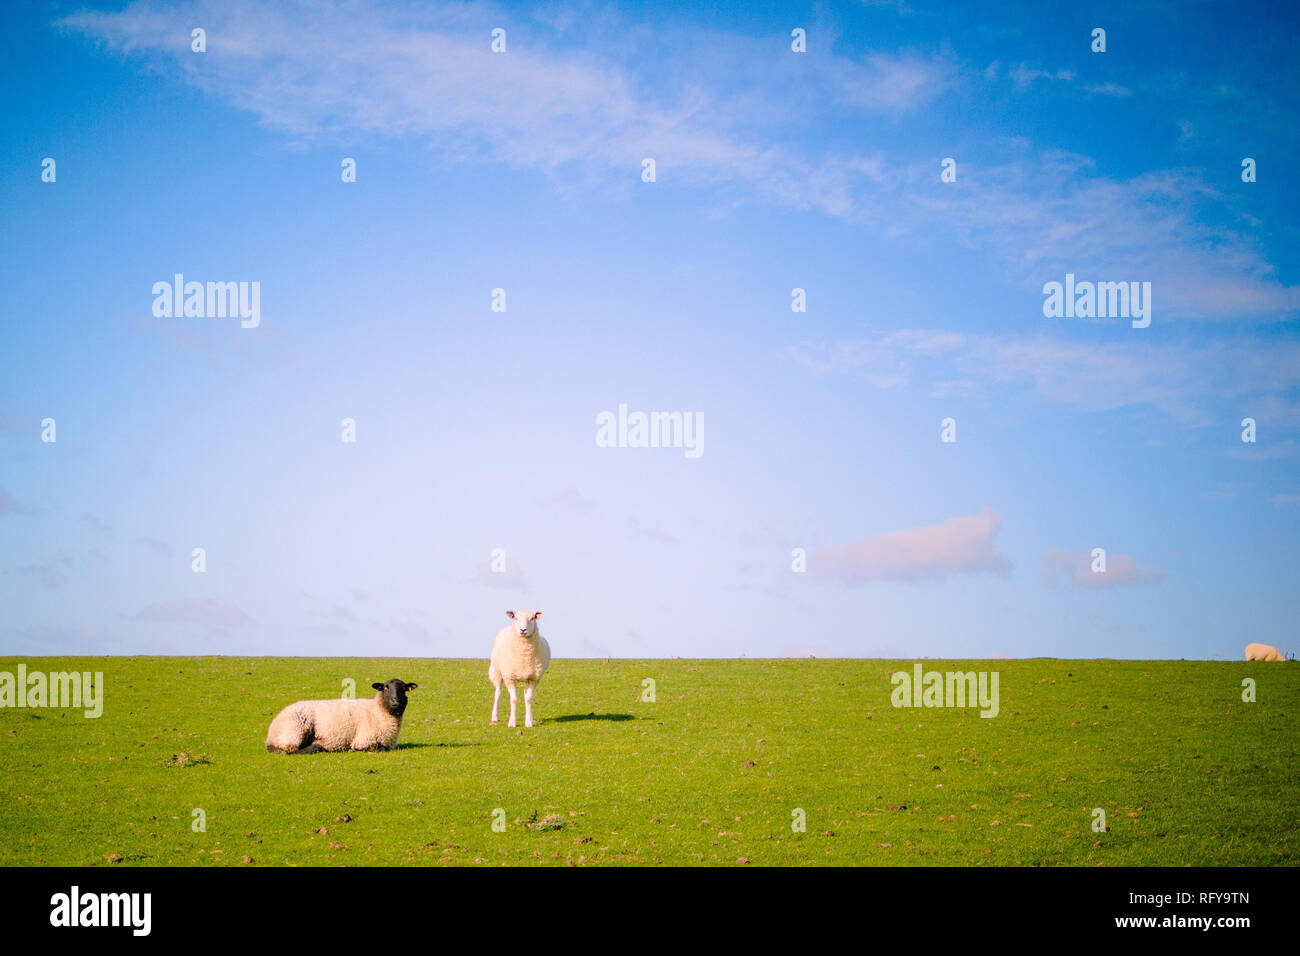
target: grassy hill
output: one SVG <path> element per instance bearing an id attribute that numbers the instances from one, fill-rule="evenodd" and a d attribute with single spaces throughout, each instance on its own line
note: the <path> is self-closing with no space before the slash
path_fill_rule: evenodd
<path id="1" fill-rule="evenodd" d="M 982 720 L 975 709 L 894 708 L 889 674 L 914 662 L 830 660 L 556 660 L 537 694 L 538 727 L 516 731 L 487 723 L 492 698 L 484 661 L 413 659 L 191 658 L 25 658 L 29 671 L 102 670 L 106 687 L 103 716 L 91 720 L 69 709 L 0 709 L 0 865 L 724 864 L 1179 865 L 1295 864 L 1300 857 L 1299 664 L 1024 660 L 924 662 L 927 670 L 998 670 L 999 716 Z M 368 697 L 370 683 L 392 677 L 418 682 L 395 752 L 273 756 L 262 749 L 267 725 L 279 708 L 297 699 L 339 697 L 346 678 Z M 1257 680 L 1257 703 L 1242 702 L 1244 677 Z M 1104 809 L 1109 832 L 1093 832 L 1094 808 Z M 654 680 L 654 702 L 642 701 L 646 678 Z M 18 659 L 0 659 L 0 671 L 16 672 Z M 206 830 L 194 831 L 195 810 L 202 810 Z M 791 830 L 802 809 L 807 832 Z"/>

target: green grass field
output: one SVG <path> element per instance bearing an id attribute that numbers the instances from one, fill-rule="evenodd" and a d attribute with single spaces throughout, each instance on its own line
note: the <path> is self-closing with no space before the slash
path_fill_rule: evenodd
<path id="1" fill-rule="evenodd" d="M 106 685 L 105 713 L 97 720 L 66 709 L 0 709 L 0 865 L 718 864 L 1015 865 L 1295 865 L 1300 844 L 1296 716 L 1300 714 L 1300 666 L 1292 664 L 1024 660 L 924 662 L 928 670 L 998 670 L 1001 713 L 990 720 L 971 710 L 893 708 L 888 674 L 913 662 L 826 660 L 556 660 L 537 694 L 538 727 L 524 731 L 488 725 L 491 697 L 485 661 L 408 659 L 182 658 L 27 658 L 28 670 L 102 670 Z M 345 677 L 362 687 L 394 676 L 417 683 L 395 752 L 273 756 L 262 749 L 270 717 L 293 699 L 339 697 Z M 1258 701 L 1242 702 L 1242 678 L 1256 679 Z M 1110 832 L 1093 832 L 1093 808 L 1103 808 Z M 643 679 L 655 680 L 655 702 L 642 702 Z M 806 833 L 791 830 L 796 808 L 806 814 Z M 192 829 L 196 808 L 206 815 L 206 831 Z M 505 832 L 492 829 L 496 809 L 504 810 Z"/>

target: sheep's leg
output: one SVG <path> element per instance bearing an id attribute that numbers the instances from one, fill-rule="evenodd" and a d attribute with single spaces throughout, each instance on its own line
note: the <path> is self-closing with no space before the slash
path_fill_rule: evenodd
<path id="1" fill-rule="evenodd" d="M 524 697 L 525 705 L 525 728 L 533 728 L 533 717 L 532 708 L 535 686 L 534 682 L 528 682 L 525 687 Z"/>
<path id="2" fill-rule="evenodd" d="M 499 721 L 498 712 L 501 693 L 501 682 L 497 681 L 495 685 L 493 705 L 491 715 L 491 724 L 497 724 Z"/>
<path id="3" fill-rule="evenodd" d="M 507 681 L 507 688 L 509 696 L 510 708 L 509 720 L 507 726 L 514 729 L 517 725 L 517 692 L 515 683 L 512 681 Z"/>
<path id="4" fill-rule="evenodd" d="M 295 751 L 290 751 L 290 753 L 305 754 L 310 754 L 322 752 L 326 752 L 324 747 L 317 742 L 313 741 L 312 743 Z"/>

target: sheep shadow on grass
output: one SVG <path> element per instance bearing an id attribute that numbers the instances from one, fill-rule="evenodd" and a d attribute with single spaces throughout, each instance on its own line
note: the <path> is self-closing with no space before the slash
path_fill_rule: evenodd
<path id="1" fill-rule="evenodd" d="M 545 722 L 566 722 L 596 720 L 603 721 L 614 721 L 618 722 L 636 719 L 634 715 L 623 713 L 615 713 L 597 714 L 593 712 L 585 714 L 571 714 L 546 719 Z"/>

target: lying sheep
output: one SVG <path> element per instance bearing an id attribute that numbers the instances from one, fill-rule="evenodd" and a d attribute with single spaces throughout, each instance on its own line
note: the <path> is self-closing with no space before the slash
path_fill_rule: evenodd
<path id="1" fill-rule="evenodd" d="M 492 724 L 498 723 L 498 710 L 502 684 L 507 687 L 510 700 L 509 728 L 516 727 L 517 683 L 524 683 L 525 728 L 533 727 L 532 704 L 536 685 L 541 680 L 549 666 L 551 655 L 548 643 L 537 628 L 537 620 L 543 613 L 521 610 L 505 612 L 513 623 L 502 628 L 497 635 L 492 648 L 488 675 L 495 688 L 491 719 Z"/>
<path id="2" fill-rule="evenodd" d="M 1285 661 L 1286 657 L 1275 647 L 1260 643 L 1249 643 L 1245 649 L 1245 660 L 1250 661 Z"/>
<path id="3" fill-rule="evenodd" d="M 396 746 L 407 701 L 407 693 L 416 689 L 418 684 L 392 679 L 384 683 L 371 684 L 378 692 L 373 699 L 363 700 L 345 699 L 300 701 L 283 708 L 271 722 L 266 741 L 267 752 L 300 753 L 355 750 L 389 750 Z"/>

